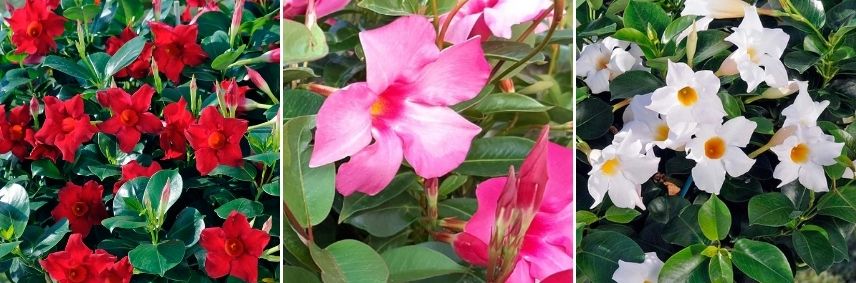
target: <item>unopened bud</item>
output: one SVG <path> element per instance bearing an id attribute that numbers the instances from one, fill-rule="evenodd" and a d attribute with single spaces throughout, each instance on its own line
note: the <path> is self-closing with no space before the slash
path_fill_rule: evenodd
<path id="1" fill-rule="evenodd" d="M 499 85 L 500 88 L 503 92 L 508 93 L 514 93 L 515 91 L 515 86 L 513 80 L 509 79 L 502 79 L 504 80 L 500 80 Z"/>
<path id="2" fill-rule="evenodd" d="M 334 92 L 340 90 L 337 88 L 332 87 L 313 83 L 309 83 L 311 84 L 308 84 L 308 89 L 312 92 L 319 94 L 323 96 L 328 97 Z"/>
<path id="3" fill-rule="evenodd" d="M 247 74 L 249 78 L 257 88 L 269 96 L 274 97 L 274 96 L 269 86 L 264 78 L 255 70 L 249 67 L 245 67 L 247 71 Z"/>

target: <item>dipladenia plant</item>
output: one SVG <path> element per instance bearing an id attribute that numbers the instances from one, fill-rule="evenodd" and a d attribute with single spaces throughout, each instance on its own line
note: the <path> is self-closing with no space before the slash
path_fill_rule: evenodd
<path id="1" fill-rule="evenodd" d="M 306 282 L 568 282 L 573 280 L 572 180 L 571 175 L 572 90 L 569 3 L 565 1 L 532 1 L 436 0 L 407 2 L 381 1 L 293 0 L 284 4 L 284 148 L 284 206 L 285 278 L 298 278 Z"/>
<path id="2" fill-rule="evenodd" d="M 281 121 L 278 93 L 269 86 L 279 84 L 280 3 L 268 1 L 152 1 L 28 0 L 8 2 L 3 13 L 4 27 L 0 33 L 0 85 L 0 221 L 0 281 L 5 282 L 254 282 L 279 280 L 279 230 L 272 225 L 279 222 L 279 152 Z"/>
<path id="3" fill-rule="evenodd" d="M 855 35 L 852 1 L 783 0 L 779 1 L 652 1 L 632 0 L 628 1 L 580 1 L 578 6 L 577 61 L 577 194 L 580 198 L 576 218 L 578 282 L 793 282 L 796 275 L 808 276 L 849 264 L 848 242 L 856 220 L 856 186 L 852 185 L 855 152 L 852 89 Z"/>

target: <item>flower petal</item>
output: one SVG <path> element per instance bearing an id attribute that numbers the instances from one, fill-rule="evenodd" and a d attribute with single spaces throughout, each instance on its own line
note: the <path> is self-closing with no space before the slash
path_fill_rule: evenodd
<path id="1" fill-rule="evenodd" d="M 481 128 L 465 119 L 454 111 L 446 107 L 430 106 L 415 104 L 408 104 L 403 107 L 403 112 L 399 119 L 392 121 L 393 127 L 404 145 L 404 156 L 420 176 L 427 178 L 439 177 L 448 173 L 462 163 L 465 159 L 473 138 L 480 132 Z"/>
<path id="2" fill-rule="evenodd" d="M 698 163 L 692 170 L 692 176 L 698 188 L 706 192 L 718 195 L 724 182 L 726 171 L 721 161 L 704 159 Z"/>
<path id="3" fill-rule="evenodd" d="M 816 192 L 825 192 L 829 190 L 827 186 L 827 182 L 824 171 L 822 166 L 810 163 L 807 163 L 800 167 L 799 174 L 799 182 L 807 188 Z"/>
<path id="4" fill-rule="evenodd" d="M 430 22 L 422 16 L 408 16 L 399 18 L 388 25 L 368 31 L 360 32 L 359 36 L 366 58 L 367 83 L 370 88 L 377 93 L 381 93 L 394 82 L 400 79 L 413 78 L 424 65 L 437 59 L 439 51 L 433 41 L 436 37 L 435 32 Z"/>
<path id="5" fill-rule="evenodd" d="M 317 115 L 317 129 L 315 133 L 315 144 L 309 164 L 311 168 L 331 163 L 356 153 L 367 146 L 371 141 L 371 122 L 370 108 L 377 96 L 365 83 L 355 83 L 330 95 L 320 109 Z"/>
<path id="6" fill-rule="evenodd" d="M 361 192 L 370 195 L 375 195 L 385 188 L 391 181 L 397 172 L 402 160 L 402 149 L 401 140 L 392 132 L 388 130 L 375 131 L 375 142 L 352 156 L 349 161 L 340 166 L 336 178 L 336 187 L 339 192 L 345 196 L 349 196 L 354 192 Z"/>
<path id="7" fill-rule="evenodd" d="M 479 38 L 474 38 L 446 49 L 441 52 L 439 57 L 436 61 L 425 66 L 414 83 L 410 85 L 410 96 L 415 101 L 431 105 L 448 106 L 474 98 L 484 86 L 490 74 L 490 67 L 484 56 Z"/>

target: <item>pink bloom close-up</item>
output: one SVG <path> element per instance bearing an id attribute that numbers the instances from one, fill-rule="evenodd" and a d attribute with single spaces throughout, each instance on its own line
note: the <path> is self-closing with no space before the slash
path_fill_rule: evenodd
<path id="1" fill-rule="evenodd" d="M 392 180 L 405 158 L 419 176 L 430 178 L 442 176 L 459 166 L 465 159 L 472 140 L 482 129 L 447 107 L 473 98 L 480 92 L 489 77 L 490 67 L 485 59 L 479 39 L 468 40 L 441 51 L 434 45 L 435 33 L 431 23 L 422 16 L 409 16 L 400 18 L 385 26 L 360 33 L 360 38 L 366 57 L 366 82 L 355 83 L 333 93 L 326 99 L 317 116 L 317 127 L 314 150 L 310 162 L 310 167 L 318 167 L 350 156 L 350 160 L 340 166 L 336 178 L 337 191 L 346 196 L 358 191 L 372 196 L 381 191 Z"/>
<path id="2" fill-rule="evenodd" d="M 341 10 L 346 6 L 347 6 L 350 0 L 315 0 L 315 12 L 317 18 L 323 17 L 337 11 Z M 285 0 L 283 8 L 283 14 L 286 19 L 291 19 L 297 16 L 306 14 L 309 5 L 308 0 Z"/>
<path id="3" fill-rule="evenodd" d="M 545 10 L 550 8 L 553 4 L 551 0 L 470 0 L 461 8 L 451 21 L 444 40 L 451 43 L 459 43 L 479 34 L 483 40 L 487 40 L 491 35 L 503 38 L 510 39 L 512 35 L 512 26 L 535 19 Z M 441 18 L 441 22 L 445 21 L 446 15 Z"/>

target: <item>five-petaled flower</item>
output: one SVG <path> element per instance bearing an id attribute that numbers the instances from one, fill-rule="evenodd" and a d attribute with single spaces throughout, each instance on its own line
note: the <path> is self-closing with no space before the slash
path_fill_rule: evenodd
<path id="1" fill-rule="evenodd" d="M 350 160 L 339 167 L 336 179 L 337 191 L 347 196 L 357 191 L 371 195 L 377 194 L 391 181 L 405 157 L 418 175 L 427 178 L 442 176 L 459 166 L 465 158 L 473 138 L 482 130 L 447 106 L 471 99 L 479 93 L 487 81 L 490 71 L 478 39 L 469 40 L 440 51 L 434 44 L 435 32 L 428 20 L 420 16 L 401 17 L 385 27 L 359 33 L 366 56 L 367 70 L 367 82 L 354 83 L 332 94 L 323 104 L 317 116 L 317 127 L 314 150 L 309 165 L 315 168 L 350 156 Z"/>
<path id="2" fill-rule="evenodd" d="M 737 177 L 749 171 L 756 161 L 747 156 L 740 148 L 747 145 L 758 123 L 749 120 L 742 116 L 738 116 L 721 125 L 701 127 L 693 140 L 687 144 L 688 151 L 687 158 L 697 161 L 692 171 L 692 175 L 699 189 L 714 194 L 718 195 L 724 183 L 726 172 L 733 177 Z"/>
<path id="3" fill-rule="evenodd" d="M 263 231 L 251 227 L 246 216 L 236 211 L 232 211 L 225 221 L 222 227 L 206 228 L 201 232 L 200 244 L 206 252 L 205 263 L 205 269 L 208 275 L 214 278 L 219 278 L 230 274 L 247 282 L 257 282 L 258 270 L 258 260 L 270 239 L 270 235 Z"/>
<path id="4" fill-rule="evenodd" d="M 166 77 L 174 83 L 178 84 L 181 73 L 186 66 L 195 66 L 201 64 L 207 55 L 200 45 L 196 43 L 198 31 L 198 25 L 178 25 L 174 27 L 158 22 L 150 22 L 149 25 L 154 38 L 154 46 L 153 55 L 159 71 L 165 74 Z"/>
<path id="5" fill-rule="evenodd" d="M 235 167 L 243 165 L 243 157 L 240 145 L 242 139 L 248 128 L 248 123 L 246 120 L 231 118 L 224 118 L 216 107 L 211 106 L 204 109 L 199 119 L 196 123 L 190 125 L 185 133 L 186 137 L 196 154 L 196 168 L 201 174 L 206 175 L 220 164 Z"/>
<path id="6" fill-rule="evenodd" d="M 15 52 L 38 56 L 47 54 L 51 50 L 56 49 L 57 45 L 54 39 L 65 31 L 65 18 L 52 12 L 51 4 L 45 0 L 29 0 L 24 2 L 24 6 L 13 11 L 9 23 L 13 34 L 11 39 L 16 48 Z"/>
<path id="7" fill-rule="evenodd" d="M 74 233 L 78 233 L 84 236 L 88 235 L 92 227 L 99 224 L 107 215 L 107 210 L 102 202 L 103 190 L 103 186 L 94 181 L 90 180 L 82 186 L 69 182 L 59 191 L 58 195 L 59 203 L 51 212 L 52 217 L 58 221 L 64 218 L 68 219 L 70 230 Z"/>
<path id="8" fill-rule="evenodd" d="M 138 57 L 132 63 L 115 74 L 116 78 L 132 77 L 130 78 L 141 79 L 147 77 L 150 73 L 150 69 L 152 54 L 152 43 L 146 42 Z M 126 27 L 119 36 L 113 36 L 107 39 L 105 46 L 105 51 L 112 56 L 126 43 L 136 37 L 137 35 L 130 27 Z"/>
<path id="9" fill-rule="evenodd" d="M 192 114 L 187 109 L 187 103 L 182 96 L 177 102 L 171 103 L 165 106 L 163 111 L 163 115 L 166 125 L 159 138 L 160 146 L 164 150 L 165 154 L 163 159 L 169 159 L 178 158 L 184 156 L 186 151 L 187 141 L 184 134 L 189 125 L 193 122 Z"/>
<path id="10" fill-rule="evenodd" d="M 11 152 L 18 158 L 22 160 L 26 158 L 28 153 L 34 140 L 34 132 L 31 126 L 32 116 L 31 116 L 27 105 L 22 105 L 15 107 L 7 114 L 3 105 L 0 105 L 0 154 L 4 153 Z"/>
<path id="11" fill-rule="evenodd" d="M 112 113 L 112 117 L 99 124 L 101 131 L 105 133 L 115 135 L 119 142 L 119 146 L 121 150 L 127 153 L 132 151 L 141 138 L 142 133 L 157 134 L 163 129 L 163 123 L 158 117 L 148 111 L 150 107 L 155 90 L 147 84 L 143 84 L 132 96 L 120 88 L 111 88 L 98 93 L 97 98 L 100 104 L 110 109 Z"/>
<path id="12" fill-rule="evenodd" d="M 65 101 L 60 101 L 56 96 L 47 96 L 44 98 L 45 108 L 45 121 L 41 128 L 35 135 L 36 140 L 40 141 L 48 145 L 53 145 L 61 152 L 63 160 L 70 162 L 74 161 L 78 149 L 84 142 L 89 141 L 98 130 L 95 126 L 90 123 L 90 118 L 84 111 L 84 102 L 80 95 L 77 95 Z"/>
<path id="13" fill-rule="evenodd" d="M 80 282 L 93 283 L 100 283 L 104 282 L 113 283 L 129 283 L 132 275 L 133 268 L 126 257 L 116 263 L 116 257 L 101 249 L 93 251 L 87 247 L 83 241 L 84 235 L 73 233 L 69 237 L 64 251 L 58 251 L 50 254 L 43 260 L 39 260 L 39 263 L 52 279 L 60 283 L 76 283 Z"/>

